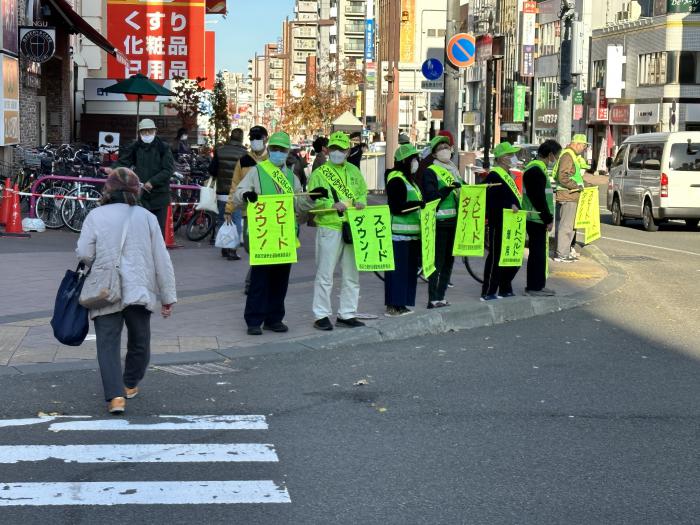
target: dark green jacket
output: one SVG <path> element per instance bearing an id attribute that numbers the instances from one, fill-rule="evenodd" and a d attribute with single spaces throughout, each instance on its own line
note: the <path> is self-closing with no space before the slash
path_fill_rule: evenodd
<path id="1" fill-rule="evenodd" d="M 141 203 L 146 209 L 153 210 L 161 209 L 167 206 L 170 200 L 170 182 L 174 169 L 174 159 L 169 145 L 156 136 L 155 140 L 150 144 L 146 144 L 139 139 L 130 145 L 120 156 L 114 167 L 126 167 L 134 170 L 143 184 L 150 182 L 153 187 L 150 192 L 143 190 L 141 196 Z"/>

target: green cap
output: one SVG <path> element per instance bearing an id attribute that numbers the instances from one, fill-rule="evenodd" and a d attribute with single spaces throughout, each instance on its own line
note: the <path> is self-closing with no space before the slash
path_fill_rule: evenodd
<path id="1" fill-rule="evenodd" d="M 584 144 L 588 145 L 588 143 L 587 138 L 585 134 L 575 134 L 572 139 L 571 142 L 573 144 Z"/>
<path id="2" fill-rule="evenodd" d="M 286 149 L 291 149 L 291 142 L 290 138 L 288 134 L 284 132 L 274 132 L 270 137 L 268 142 L 268 146 L 275 146 L 280 147 Z"/>
<path id="3" fill-rule="evenodd" d="M 336 131 L 330 135 L 328 145 L 329 148 L 335 146 L 340 148 L 346 150 L 350 148 L 350 141 L 349 136 L 345 133 L 341 131 Z"/>
<path id="4" fill-rule="evenodd" d="M 440 144 L 445 143 L 449 145 L 450 141 L 449 137 L 442 135 L 437 135 L 430 141 L 430 145 L 431 151 L 434 151 L 436 147 Z"/>
<path id="5" fill-rule="evenodd" d="M 398 147 L 395 153 L 394 157 L 395 161 L 402 161 L 414 155 L 418 155 L 419 153 L 417 149 L 411 144 L 403 144 Z"/>
<path id="6" fill-rule="evenodd" d="M 496 146 L 493 150 L 493 154 L 495 159 L 502 157 L 506 155 L 510 155 L 518 152 L 522 148 L 512 145 L 508 142 L 502 142 Z"/>

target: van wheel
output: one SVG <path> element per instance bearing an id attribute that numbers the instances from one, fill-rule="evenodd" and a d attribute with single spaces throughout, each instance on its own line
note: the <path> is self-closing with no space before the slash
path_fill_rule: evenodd
<path id="1" fill-rule="evenodd" d="M 700 221 L 700 219 L 685 219 L 685 222 L 688 228 L 692 230 L 696 230 Z"/>
<path id="2" fill-rule="evenodd" d="M 646 200 L 644 205 L 643 212 L 643 218 L 642 216 L 644 230 L 648 232 L 656 232 L 659 227 L 655 221 L 653 215 L 651 203 L 649 200 Z"/>
<path id="3" fill-rule="evenodd" d="M 613 200 L 611 214 L 612 212 L 612 224 L 616 226 L 620 226 L 624 224 L 625 221 L 622 213 L 619 199 L 616 195 Z"/>

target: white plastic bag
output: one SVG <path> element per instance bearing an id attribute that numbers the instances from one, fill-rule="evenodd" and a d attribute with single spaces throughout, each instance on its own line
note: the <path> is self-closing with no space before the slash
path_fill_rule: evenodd
<path id="1" fill-rule="evenodd" d="M 200 197 L 199 202 L 196 207 L 196 210 L 203 210 L 218 214 L 218 210 L 216 190 L 216 184 L 215 179 L 211 178 L 206 181 L 205 185 L 200 187 Z"/>
<path id="2" fill-rule="evenodd" d="M 224 223 L 220 227 L 215 240 L 215 247 L 225 249 L 238 249 L 240 242 L 240 237 L 235 224 L 230 224 Z"/>

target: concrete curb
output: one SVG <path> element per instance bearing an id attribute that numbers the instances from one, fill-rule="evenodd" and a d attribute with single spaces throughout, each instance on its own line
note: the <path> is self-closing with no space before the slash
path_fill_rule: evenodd
<path id="1" fill-rule="evenodd" d="M 386 319 L 377 327 L 371 326 L 355 329 L 336 329 L 330 334 L 321 334 L 290 341 L 241 348 L 237 347 L 171 354 L 159 354 L 152 357 L 151 365 L 166 365 L 199 362 L 201 363 L 306 350 L 327 350 L 408 339 L 414 337 L 466 330 L 520 320 L 570 309 L 588 304 L 609 294 L 621 287 L 626 280 L 626 274 L 620 266 L 594 245 L 584 247 L 584 252 L 607 270 L 608 276 L 599 283 L 575 296 L 539 298 L 522 296 L 486 303 L 453 304 L 449 307 L 424 312 L 396 319 Z M 0 368 L 0 376 L 48 373 L 99 368 L 96 360 L 84 361 L 9 366 Z"/>

